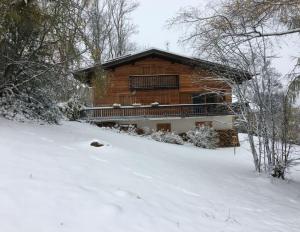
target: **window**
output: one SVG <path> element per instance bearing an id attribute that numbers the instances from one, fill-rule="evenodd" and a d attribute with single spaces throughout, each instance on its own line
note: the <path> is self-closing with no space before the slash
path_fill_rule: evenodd
<path id="1" fill-rule="evenodd" d="M 212 127 L 212 121 L 199 121 L 195 123 L 196 127 L 198 128 L 203 126 Z"/>
<path id="2" fill-rule="evenodd" d="M 170 133 L 171 129 L 171 124 L 169 123 L 161 123 L 157 124 L 157 131 L 169 131 Z"/>
<path id="3" fill-rule="evenodd" d="M 217 94 L 211 93 L 213 94 L 207 94 L 206 97 L 206 103 L 214 103 L 218 102 L 218 98 Z"/>
<path id="4" fill-rule="evenodd" d="M 206 98 L 206 102 L 209 103 L 221 103 L 225 101 L 224 94 L 225 93 L 209 93 L 211 94 L 207 94 Z"/>
<path id="5" fill-rule="evenodd" d="M 129 88 L 132 90 L 140 90 L 159 89 L 178 89 L 179 87 L 179 75 L 138 75 L 136 76 L 129 76 Z"/>
<path id="6" fill-rule="evenodd" d="M 225 97 L 223 92 L 221 93 L 203 93 L 193 94 L 193 104 L 197 104 L 212 103 L 221 103 L 225 101 Z"/>

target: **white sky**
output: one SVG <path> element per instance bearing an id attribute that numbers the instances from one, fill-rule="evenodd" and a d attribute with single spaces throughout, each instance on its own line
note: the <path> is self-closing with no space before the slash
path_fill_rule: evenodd
<path id="1" fill-rule="evenodd" d="M 185 49 L 177 44 L 177 42 L 182 33 L 180 29 L 174 30 L 168 30 L 165 26 L 168 19 L 175 15 L 180 8 L 188 6 L 195 6 L 202 7 L 206 5 L 207 0 L 139 0 L 140 4 L 139 8 L 133 13 L 132 17 L 135 24 L 137 24 L 139 33 L 133 36 L 133 40 L 138 44 L 140 50 L 151 47 L 154 47 L 166 50 L 166 42 L 169 42 L 169 50 L 172 52 L 176 52 L 185 55 L 192 55 L 192 51 Z M 299 50 L 300 52 L 300 43 L 291 43 L 292 39 L 284 39 L 287 42 L 281 43 L 282 48 L 278 53 L 279 58 L 275 60 L 274 64 L 279 71 L 284 74 L 287 73 L 296 62 L 295 57 L 300 57 Z"/>
<path id="2" fill-rule="evenodd" d="M 178 10 L 182 7 L 189 6 L 197 6 L 205 4 L 205 1 L 201 0 L 139 0 L 140 4 L 139 8 L 134 12 L 133 17 L 134 23 L 138 25 L 138 29 L 139 33 L 132 38 L 136 41 L 141 49 L 145 48 L 154 47 L 166 50 L 166 42 L 170 42 L 169 51 L 190 55 L 192 52 L 185 51 L 182 47 L 178 46 L 177 42 L 180 36 L 180 30 L 168 30 L 165 26 L 167 20 L 175 15 Z"/>

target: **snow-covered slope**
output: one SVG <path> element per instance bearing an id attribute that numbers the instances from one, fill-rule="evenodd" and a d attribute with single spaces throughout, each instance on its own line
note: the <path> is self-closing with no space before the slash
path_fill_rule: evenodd
<path id="1" fill-rule="evenodd" d="M 0 119 L 0 232 L 45 232 L 66 231 L 70 232 L 145 231 L 167 232 L 180 231 L 212 232 L 217 231 L 256 231 L 279 231 L 300 232 L 300 175 L 296 172 L 291 181 L 272 181 L 268 178 L 258 176 L 254 173 L 250 155 L 245 144 L 234 153 L 232 148 L 213 150 L 200 149 L 195 147 L 166 144 L 104 130 L 87 124 L 64 122 L 61 126 L 20 123 Z M 105 147 L 95 148 L 88 146 L 93 138 L 105 142 Z"/>

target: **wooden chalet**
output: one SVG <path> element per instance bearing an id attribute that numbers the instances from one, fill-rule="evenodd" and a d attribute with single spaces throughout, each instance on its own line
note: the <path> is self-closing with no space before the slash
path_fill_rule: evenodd
<path id="1" fill-rule="evenodd" d="M 230 106 L 232 101 L 232 92 L 231 88 L 223 78 L 228 78 L 238 83 L 251 78 L 247 72 L 199 59 L 187 57 L 156 49 L 150 49 L 145 51 L 131 55 L 125 56 L 105 62 L 100 66 L 95 66 L 77 71 L 74 75 L 85 82 L 91 87 L 92 91 L 91 107 L 85 109 L 82 113 L 83 120 L 84 119 L 98 123 L 117 123 L 121 125 L 135 124 L 138 127 L 149 127 L 157 130 L 161 129 L 180 132 L 185 132 L 197 126 L 205 124 L 213 127 L 217 130 L 229 130 L 233 129 L 233 122 L 234 116 Z"/>

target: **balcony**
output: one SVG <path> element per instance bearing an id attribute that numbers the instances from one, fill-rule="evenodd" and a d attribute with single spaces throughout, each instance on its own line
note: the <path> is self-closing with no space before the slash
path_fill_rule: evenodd
<path id="1" fill-rule="evenodd" d="M 223 103 L 210 103 L 206 104 L 189 104 L 167 105 L 161 105 L 153 106 L 149 105 L 137 106 L 125 106 L 117 108 L 113 107 L 101 107 L 87 108 L 81 111 L 81 119 L 89 121 L 99 122 L 119 120 L 145 119 L 166 118 L 184 118 L 188 117 L 209 116 L 232 115 L 233 113 L 228 105 Z"/>

